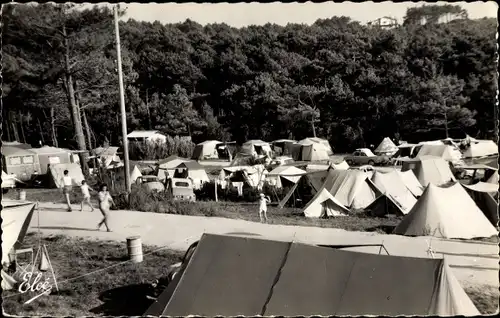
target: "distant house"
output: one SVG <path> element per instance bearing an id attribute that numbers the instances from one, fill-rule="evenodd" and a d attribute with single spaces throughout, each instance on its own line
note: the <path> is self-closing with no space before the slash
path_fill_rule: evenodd
<path id="1" fill-rule="evenodd" d="M 377 27 L 389 29 L 389 28 L 393 28 L 399 26 L 397 19 L 390 17 L 385 16 L 378 19 L 368 22 L 367 25 Z"/>
<path id="2" fill-rule="evenodd" d="M 127 139 L 130 141 L 137 142 L 154 142 L 165 143 L 167 138 L 168 137 L 155 130 L 137 130 L 132 132 L 127 135 Z"/>

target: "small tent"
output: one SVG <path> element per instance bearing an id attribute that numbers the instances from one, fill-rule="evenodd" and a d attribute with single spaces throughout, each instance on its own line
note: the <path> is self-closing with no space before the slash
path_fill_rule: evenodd
<path id="1" fill-rule="evenodd" d="M 142 176 L 142 174 L 139 168 L 135 165 L 130 174 L 130 179 L 132 183 L 136 182 L 137 179 Z"/>
<path id="2" fill-rule="evenodd" d="M 95 156 L 96 156 L 98 161 L 100 165 L 107 169 L 123 166 L 123 163 L 117 153 L 118 153 L 119 147 L 98 147 L 92 151 Z"/>
<path id="3" fill-rule="evenodd" d="M 382 193 L 370 180 L 366 173 L 358 170 L 339 170 L 329 169 L 322 187 L 330 192 L 340 203 L 346 207 L 354 209 L 362 209 L 366 207 L 376 199 Z"/>
<path id="4" fill-rule="evenodd" d="M 241 153 L 244 155 L 255 157 L 266 156 L 271 157 L 272 150 L 270 144 L 261 140 L 249 140 L 242 145 L 241 149 Z"/>
<path id="5" fill-rule="evenodd" d="M 68 170 L 68 175 L 72 178 L 74 186 L 80 186 L 82 181 L 84 180 L 84 176 L 81 169 L 80 165 L 74 163 L 64 164 L 54 164 L 49 166 L 49 172 L 48 172 L 52 186 L 59 188 L 63 188 L 64 185 L 63 180 L 65 170 Z"/>
<path id="6" fill-rule="evenodd" d="M 232 160 L 230 150 L 226 147 L 224 143 L 219 141 L 213 140 L 209 140 L 198 144 L 195 147 L 192 157 L 193 160 L 198 160 L 221 159 L 226 159 L 230 161 Z"/>
<path id="7" fill-rule="evenodd" d="M 323 189 L 314 196 L 312 200 L 308 203 L 304 209 L 304 214 L 306 217 L 317 218 L 333 217 L 340 216 L 344 216 L 348 214 L 349 210 L 344 206 L 330 194 L 327 189 Z"/>
<path id="8" fill-rule="evenodd" d="M 173 155 L 171 156 L 170 156 L 165 159 L 160 160 L 157 164 L 158 166 L 158 170 L 164 170 L 164 172 L 166 172 L 167 177 L 170 178 L 174 175 L 176 167 L 180 165 L 182 163 L 192 161 L 192 160 L 180 157 Z"/>
<path id="9" fill-rule="evenodd" d="M 456 181 L 455 177 L 451 171 L 448 163 L 443 159 L 438 157 L 428 156 L 424 156 L 419 158 L 404 160 L 401 171 L 404 172 L 410 170 L 412 170 L 422 186 L 426 186 L 430 183 L 437 185 L 442 185 L 447 183 Z"/>
<path id="10" fill-rule="evenodd" d="M 448 187 L 439 187 L 430 183 L 424 192 L 412 209 L 403 219 L 395 229 L 394 234 L 410 236 L 432 236 L 442 238 L 469 239 L 481 237 L 490 237 L 499 233 L 459 183 L 455 183 Z"/>
<path id="11" fill-rule="evenodd" d="M 375 154 L 382 155 L 388 155 L 390 156 L 395 154 L 399 149 L 389 137 L 385 137 L 376 149 L 374 150 Z"/>
<path id="12" fill-rule="evenodd" d="M 373 175 L 371 180 L 384 195 L 388 197 L 393 201 L 395 201 L 396 205 L 399 206 L 403 214 L 407 214 L 411 209 L 417 201 L 415 197 L 412 193 L 406 186 L 399 173 L 395 170 L 387 173 L 383 173 L 376 171 Z"/>
<path id="13" fill-rule="evenodd" d="M 498 184 L 494 184 L 480 182 L 473 185 L 463 185 L 472 198 L 491 223 L 496 227 L 498 224 L 499 219 L 498 212 Z"/>
<path id="14" fill-rule="evenodd" d="M 188 253 L 177 275 L 144 314 L 144 316 L 335 316 L 430 316 L 474 316 L 481 315 L 463 289 L 444 259 L 411 258 L 355 252 L 334 248 L 313 246 L 292 242 L 282 242 L 245 237 L 204 234 Z"/>
<path id="15" fill-rule="evenodd" d="M 294 166 L 278 166 L 270 172 L 267 175 L 266 181 L 270 184 L 276 186 L 277 188 L 281 188 L 287 184 L 291 185 L 295 184 L 300 180 L 301 176 L 307 172 Z"/>
<path id="16" fill-rule="evenodd" d="M 498 145 L 494 141 L 488 140 L 474 140 L 470 142 L 469 147 L 464 151 L 463 156 L 465 158 L 477 158 L 489 156 L 498 155 Z"/>
<path id="17" fill-rule="evenodd" d="M 194 189 L 200 189 L 204 183 L 211 182 L 203 166 L 201 166 L 198 162 L 192 161 L 187 161 L 189 162 L 184 162 L 177 166 L 174 173 L 174 178 L 186 178 L 191 179 Z"/>
<path id="18" fill-rule="evenodd" d="M 2 244 L 1 242 L 2 250 L 2 263 L 10 263 L 9 254 L 13 248 L 15 249 L 20 248 L 24 238 L 28 230 L 33 214 L 35 208 L 35 204 L 31 202 L 25 202 L 2 200 L 2 207 L 1 211 L 2 223 Z"/>

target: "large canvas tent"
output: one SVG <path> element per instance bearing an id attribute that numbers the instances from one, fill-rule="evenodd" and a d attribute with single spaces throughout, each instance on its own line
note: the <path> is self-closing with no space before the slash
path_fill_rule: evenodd
<path id="1" fill-rule="evenodd" d="M 383 173 L 376 171 L 373 175 L 371 180 L 384 195 L 389 198 L 397 204 L 400 208 L 403 214 L 407 214 L 411 209 L 417 201 L 415 197 L 409 189 L 401 178 L 400 174 L 395 170 L 387 173 Z"/>
<path id="2" fill-rule="evenodd" d="M 270 144 L 261 140 L 249 140 L 243 144 L 241 148 L 241 152 L 243 155 L 252 156 L 267 156 L 271 157 L 272 150 Z"/>
<path id="3" fill-rule="evenodd" d="M 376 149 L 374 150 L 375 154 L 384 155 L 394 155 L 399 149 L 389 137 L 385 137 Z"/>
<path id="4" fill-rule="evenodd" d="M 2 158 L 3 170 L 9 174 L 14 174 L 19 179 L 23 181 L 27 181 L 31 178 L 33 174 L 40 174 L 40 165 L 37 154 L 32 151 L 31 150 L 8 146 L 2 146 Z"/>
<path id="5" fill-rule="evenodd" d="M 20 248 L 23 240 L 29 228 L 35 207 L 35 203 L 29 202 L 25 202 L 2 200 L 2 207 L 1 211 L 2 223 L 2 263 L 10 263 L 9 254 L 12 250 Z"/>
<path id="6" fill-rule="evenodd" d="M 296 141 L 287 139 L 278 139 L 280 140 L 276 140 L 271 143 L 272 145 L 273 151 L 278 155 L 290 155 L 291 153 L 291 146 L 296 143 Z"/>
<path id="7" fill-rule="evenodd" d="M 459 166 L 464 165 L 462 158 L 462 154 L 458 147 L 447 144 L 438 144 L 422 143 L 420 150 L 418 150 L 417 158 L 428 156 L 440 157 L 446 161 L 453 163 L 455 166 Z"/>
<path id="8" fill-rule="evenodd" d="M 426 187 L 429 183 L 436 185 L 442 185 L 447 183 L 456 181 L 455 177 L 451 171 L 448 163 L 443 159 L 438 157 L 430 156 L 424 156 L 419 158 L 404 160 L 401 171 L 403 172 L 407 171 L 412 170 L 422 186 Z"/>
<path id="9" fill-rule="evenodd" d="M 165 159 L 160 160 L 157 164 L 158 166 L 158 170 L 163 170 L 163 172 L 166 172 L 166 177 L 169 178 L 173 177 L 176 167 L 180 165 L 182 163 L 192 161 L 189 159 L 183 158 L 173 155 L 171 156 L 170 156 Z M 158 176 L 160 179 L 160 172 Z"/>
<path id="10" fill-rule="evenodd" d="M 424 190 L 424 188 L 411 169 L 406 171 L 397 171 L 400 176 L 401 179 L 407 188 L 413 195 L 417 198 L 421 196 Z"/>
<path id="11" fill-rule="evenodd" d="M 40 173 L 45 175 L 48 171 L 48 166 L 54 164 L 65 164 L 72 163 L 72 154 L 70 150 L 48 146 L 45 146 L 40 148 L 35 148 L 29 149 L 33 152 L 38 156 L 38 160 L 40 165 Z"/>
<path id="12" fill-rule="evenodd" d="M 72 178 L 74 186 L 80 186 L 82 181 L 84 180 L 84 176 L 81 169 L 80 165 L 75 163 L 64 164 L 56 164 L 50 165 L 48 173 L 50 177 L 50 184 L 57 188 L 61 188 L 65 185 L 63 183 L 64 171 L 68 169 L 68 175 Z"/>
<path id="13" fill-rule="evenodd" d="M 470 239 L 480 237 L 488 237 L 499 234 L 494 226 L 490 223 L 483 213 L 459 183 L 455 183 L 448 187 L 439 187 L 432 184 L 429 184 L 424 192 L 412 209 L 403 219 L 395 229 L 394 234 L 410 236 L 432 236 L 442 238 Z"/>
<path id="14" fill-rule="evenodd" d="M 191 257 L 187 257 L 179 273 L 144 314 L 146 316 L 320 316 L 342 316 L 381 315 L 385 316 L 412 315 L 425 316 L 429 315 L 444 316 L 463 315 L 468 317 L 480 314 L 451 271 L 444 259 L 410 258 L 354 252 L 332 248 L 240 237 L 204 234 L 194 250 Z"/>
<path id="15" fill-rule="evenodd" d="M 214 140 L 208 140 L 203 142 L 196 145 L 192 157 L 193 160 L 198 160 L 221 159 L 226 159 L 230 161 L 232 160 L 231 154 L 227 146 L 222 142 Z"/>
<path id="16" fill-rule="evenodd" d="M 304 209 L 304 215 L 307 217 L 316 218 L 320 218 L 342 216 L 347 215 L 350 211 L 324 188 L 316 194 L 306 206 Z"/>

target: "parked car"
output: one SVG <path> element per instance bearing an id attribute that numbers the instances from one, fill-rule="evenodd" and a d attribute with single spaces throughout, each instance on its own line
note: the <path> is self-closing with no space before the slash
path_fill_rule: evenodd
<path id="1" fill-rule="evenodd" d="M 136 184 L 138 184 L 145 188 L 149 191 L 156 191 L 161 192 L 165 190 L 165 187 L 163 183 L 159 180 L 157 176 L 151 175 L 145 175 L 143 176 L 139 176 L 136 180 Z"/>
<path id="2" fill-rule="evenodd" d="M 390 157 L 384 155 L 380 156 L 375 155 L 370 149 L 366 148 L 362 148 L 358 149 L 351 155 L 346 156 L 344 159 L 350 166 L 355 165 L 368 165 L 372 166 L 379 165 L 385 165 L 390 163 Z"/>
<path id="3" fill-rule="evenodd" d="M 183 201 L 196 202 L 196 196 L 195 196 L 193 184 L 191 180 L 186 178 L 173 178 L 169 180 L 169 189 L 174 199 L 174 200 Z"/>

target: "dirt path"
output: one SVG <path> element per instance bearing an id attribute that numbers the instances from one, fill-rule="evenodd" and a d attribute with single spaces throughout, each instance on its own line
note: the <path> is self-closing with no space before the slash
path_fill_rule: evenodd
<path id="1" fill-rule="evenodd" d="M 269 225 L 246 221 L 213 217 L 182 216 L 178 215 L 125 211 L 111 211 L 111 225 L 114 232 L 96 231 L 96 226 L 101 218 L 100 212 L 66 212 L 63 204 L 40 203 L 40 229 L 43 234 L 62 234 L 75 237 L 83 237 L 104 240 L 125 241 L 128 236 L 141 235 L 143 244 L 159 246 L 168 246 L 172 249 L 184 251 L 204 233 L 225 234 L 241 234 L 252 233 L 268 239 L 300 242 L 312 244 L 334 245 L 357 244 L 383 244 L 390 254 L 409 257 L 430 257 L 428 250 L 430 245 L 436 258 L 444 257 L 462 284 L 483 284 L 498 286 L 498 244 L 456 241 L 421 237 L 415 238 L 364 232 L 351 232 L 338 229 L 299 226 Z M 354 250 L 379 254 L 380 247 L 354 248 Z M 33 217 L 30 230 L 35 232 L 38 222 L 38 218 L 36 213 Z"/>

